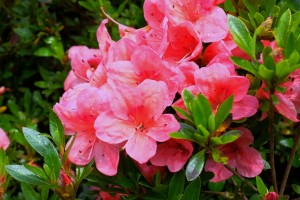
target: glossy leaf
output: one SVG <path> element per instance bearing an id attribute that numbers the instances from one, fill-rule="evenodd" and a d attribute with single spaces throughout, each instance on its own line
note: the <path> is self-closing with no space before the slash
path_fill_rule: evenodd
<path id="1" fill-rule="evenodd" d="M 249 46 L 251 44 L 252 38 L 249 32 L 249 31 L 243 22 L 238 18 L 234 16 L 230 15 L 228 15 L 228 23 L 230 31 L 233 37 L 233 39 L 240 48 L 253 58 L 255 57 L 254 53 L 254 49 L 250 49 L 252 48 Z"/>
<path id="2" fill-rule="evenodd" d="M 186 177 L 188 181 L 192 181 L 196 179 L 200 174 L 202 172 L 205 161 L 205 149 L 203 149 L 192 157 L 189 161 L 186 168 Z"/>
<path id="3" fill-rule="evenodd" d="M 183 91 L 183 100 L 185 105 L 188 110 L 191 110 L 192 109 L 191 105 L 192 107 L 192 102 L 193 102 L 195 98 L 194 96 L 189 90 L 185 89 Z"/>
<path id="4" fill-rule="evenodd" d="M 168 195 L 168 199 L 173 200 L 177 199 L 178 195 L 179 195 L 183 194 L 184 190 L 185 182 L 185 178 L 184 171 L 182 170 L 173 175 L 171 181 L 169 185 Z"/>
<path id="5" fill-rule="evenodd" d="M 48 138 L 42 135 L 37 131 L 24 127 L 22 128 L 23 132 L 26 139 L 29 143 L 40 155 L 44 156 L 49 144 L 52 144 Z"/>
<path id="6" fill-rule="evenodd" d="M 188 185 L 186 189 L 182 198 L 182 200 L 199 200 L 201 188 L 201 182 L 200 177 L 198 177 Z"/>
<path id="7" fill-rule="evenodd" d="M 22 165 L 7 165 L 6 168 L 7 172 L 13 177 L 18 180 L 18 181 L 23 182 L 30 184 L 45 186 L 49 186 L 49 185 L 48 181 L 35 174 L 31 171 L 26 168 Z"/>
<path id="8" fill-rule="evenodd" d="M 212 157 L 215 162 L 223 164 L 227 164 L 228 162 L 228 157 L 224 156 L 222 152 L 220 150 L 213 148 L 212 151 Z"/>
<path id="9" fill-rule="evenodd" d="M 268 193 L 268 190 L 265 185 L 262 179 L 258 176 L 256 178 L 256 184 L 258 191 L 260 195 L 264 195 Z"/>

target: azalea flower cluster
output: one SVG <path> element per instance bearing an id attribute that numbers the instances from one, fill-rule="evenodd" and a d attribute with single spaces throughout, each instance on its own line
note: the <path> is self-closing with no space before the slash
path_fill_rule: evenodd
<path id="1" fill-rule="evenodd" d="M 236 56 L 248 59 L 250 58 L 234 43 L 228 29 L 226 12 L 218 6 L 225 0 L 164 0 L 160 1 L 152 0 L 146 0 L 144 4 L 144 16 L 147 23 L 146 27 L 136 29 L 119 24 L 119 28 L 121 39 L 117 41 L 112 40 L 105 26 L 109 19 L 103 20 L 97 31 L 97 40 L 100 48 L 94 49 L 83 46 L 75 46 L 70 49 L 68 55 L 71 61 L 72 68 L 65 82 L 65 92 L 59 102 L 53 108 L 61 120 L 65 128 L 65 133 L 72 136 L 67 146 L 74 140 L 69 156 L 70 161 L 78 165 L 86 165 L 94 158 L 98 170 L 104 174 L 111 176 L 116 175 L 118 166 L 120 150 L 124 150 L 141 168 L 147 163 L 157 167 L 167 166 L 171 172 L 177 172 L 182 168 L 193 153 L 193 143 L 189 141 L 170 138 L 169 134 L 180 129 L 179 118 L 167 107 L 174 106 L 186 109 L 182 99 L 177 97 L 185 88 L 195 94 L 202 94 L 208 99 L 215 113 L 220 105 L 229 97 L 233 95 L 232 120 L 239 120 L 253 116 L 259 108 L 259 102 L 257 98 L 270 98 L 263 90 L 255 96 L 247 94 L 251 83 L 245 76 L 238 75 L 235 65 L 230 61 L 230 56 Z M 236 141 L 217 147 L 228 159 L 228 165 L 236 169 L 243 177 L 254 177 L 261 173 L 263 166 L 263 162 L 259 152 L 250 146 L 254 139 L 250 130 L 243 127 L 237 127 L 242 134 Z M 211 181 L 217 182 L 225 180 L 233 175 L 225 166 L 209 158 L 206 163 L 205 170 L 213 172 L 215 176 Z M 299 104 L 297 96 L 277 94 L 280 102 L 291 104 L 288 108 L 297 110 L 295 106 Z M 278 112 L 295 121 L 296 117 L 294 113 L 292 117 L 277 106 Z M 296 74 L 291 76 L 291 84 L 295 84 L 299 78 Z M 185 118 L 179 114 L 178 117 Z"/>

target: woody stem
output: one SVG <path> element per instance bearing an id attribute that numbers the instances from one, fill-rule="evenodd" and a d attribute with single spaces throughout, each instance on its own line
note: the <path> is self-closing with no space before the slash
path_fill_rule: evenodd
<path id="1" fill-rule="evenodd" d="M 284 194 L 284 192 L 286 185 L 287 181 L 290 171 L 292 164 L 293 159 L 299 143 L 300 137 L 300 126 L 299 126 L 294 138 L 294 143 L 292 148 L 291 151 L 290 155 L 286 168 L 282 183 L 281 185 L 280 192 L 279 194 L 282 195 Z"/>
<path id="2" fill-rule="evenodd" d="M 228 165 L 225 165 L 226 168 L 234 174 L 239 177 L 240 180 L 248 186 L 254 191 L 256 192 L 258 191 L 256 187 L 243 177 L 234 169 Z"/>
<path id="3" fill-rule="evenodd" d="M 269 131 L 270 143 L 269 141 L 270 153 L 269 157 L 270 161 L 271 171 L 272 182 L 274 189 L 275 192 L 278 193 L 277 180 L 276 176 L 275 163 L 275 156 L 274 149 L 275 145 L 274 128 L 274 114 L 275 110 L 273 103 L 272 98 L 270 98 L 271 106 L 270 105 L 269 116 Z"/>

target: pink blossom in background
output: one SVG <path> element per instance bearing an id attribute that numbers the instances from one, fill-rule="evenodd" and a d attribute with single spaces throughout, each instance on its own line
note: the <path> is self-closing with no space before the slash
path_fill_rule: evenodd
<path id="1" fill-rule="evenodd" d="M 222 1 L 190 0 L 165 0 L 166 9 L 165 10 L 166 15 L 170 22 L 177 25 L 183 22 L 187 22 L 191 23 L 194 27 L 195 31 L 201 36 L 201 40 L 206 43 L 218 41 L 226 37 L 228 32 L 227 17 L 225 11 L 214 4 Z"/>
<path id="2" fill-rule="evenodd" d="M 268 192 L 267 194 L 263 196 L 263 200 L 278 200 L 279 199 L 279 195 L 275 192 Z"/>
<path id="3" fill-rule="evenodd" d="M 168 90 L 164 82 L 149 80 L 148 79 L 139 84 L 136 88 L 128 87 L 121 87 L 116 91 L 114 91 L 110 100 L 110 110 L 100 113 L 96 120 L 95 124 L 96 134 L 99 139 L 111 144 L 116 144 L 125 142 L 124 148 L 129 156 L 140 163 L 146 163 L 149 159 L 155 155 L 157 147 L 156 141 L 163 142 L 169 139 L 168 134 L 179 129 L 179 124 L 172 114 L 162 114 L 168 104 L 164 97 L 168 95 Z"/>
<path id="4" fill-rule="evenodd" d="M 158 144 L 157 151 L 154 157 L 153 156 L 150 160 L 153 165 L 160 166 L 167 166 L 170 171 L 172 172 L 176 172 L 182 169 L 184 165 L 190 157 L 192 155 L 193 149 L 192 143 L 188 141 L 183 140 L 169 139 L 168 141 Z"/>
<path id="5" fill-rule="evenodd" d="M 274 94 L 278 99 L 279 103 L 274 105 L 277 111 L 284 116 L 289 119 L 295 122 L 299 122 L 298 116 L 297 116 L 300 111 L 300 84 L 299 86 L 300 80 L 300 70 L 297 70 L 290 74 L 289 78 L 290 79 L 286 82 L 279 85 L 287 90 L 283 93 L 279 92 L 280 91 L 275 91 Z M 259 90 L 257 91 L 256 95 L 258 99 L 265 99 L 269 100 L 270 96 L 270 92 L 269 91 L 265 91 L 266 87 L 267 86 L 263 83 Z"/>
<path id="6" fill-rule="evenodd" d="M 136 165 L 141 173 L 148 182 L 152 184 L 154 183 L 154 176 L 159 172 L 162 177 L 165 177 L 166 173 L 166 169 L 165 167 L 157 166 L 153 165 L 149 162 L 142 164 L 135 162 Z"/>
<path id="7" fill-rule="evenodd" d="M 241 131 L 242 136 L 233 142 L 223 145 L 218 148 L 224 155 L 224 156 L 228 157 L 228 165 L 233 168 L 235 168 L 240 175 L 250 178 L 259 175 L 262 171 L 264 167 L 263 161 L 259 152 L 255 149 L 248 146 L 253 143 L 254 139 L 251 132 L 247 129 L 243 127 L 241 127 L 234 129 Z M 223 181 L 229 178 L 233 175 L 224 165 L 216 162 L 210 157 L 205 164 L 205 171 L 209 171 L 214 173 L 214 177 L 209 181 L 214 182 L 218 182 Z"/>
<path id="8" fill-rule="evenodd" d="M 0 148 L 4 149 L 5 150 L 7 149 L 10 144 L 10 141 L 5 131 L 1 128 L 0 129 Z"/>
<path id="9" fill-rule="evenodd" d="M 0 89 L 0 96 L 4 94 L 7 90 L 8 89 L 4 86 L 1 86 Z"/>

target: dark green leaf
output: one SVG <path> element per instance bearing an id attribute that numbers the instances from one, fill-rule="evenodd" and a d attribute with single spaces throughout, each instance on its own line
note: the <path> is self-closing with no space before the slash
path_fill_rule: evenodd
<path id="1" fill-rule="evenodd" d="M 24 196 L 26 200 L 39 200 L 41 199 L 39 194 L 34 190 L 32 186 L 25 183 L 21 183 L 21 189 Z"/>
<path id="2" fill-rule="evenodd" d="M 44 186 L 49 186 L 49 185 L 48 181 L 38 176 L 31 171 L 26 168 L 22 165 L 6 165 L 6 169 L 9 174 L 16 179 L 21 182 L 25 182 L 25 183 L 37 185 Z"/>
<path id="3" fill-rule="evenodd" d="M 209 185 L 209 189 L 210 191 L 221 192 L 223 190 L 225 183 L 226 182 L 209 182 L 208 187 Z"/>
<path id="4" fill-rule="evenodd" d="M 226 99 L 219 107 L 217 110 L 215 118 L 215 125 L 216 129 L 218 129 L 224 121 L 227 118 L 231 111 L 233 103 L 234 98 L 232 94 L 231 96 Z"/>
<path id="5" fill-rule="evenodd" d="M 65 145 L 64 138 L 64 128 L 61 122 L 56 113 L 52 110 L 50 110 L 49 118 L 50 120 L 50 133 L 53 139 L 53 140 L 58 147 L 63 148 Z"/>
<path id="6" fill-rule="evenodd" d="M 202 172 L 205 161 L 205 149 L 203 149 L 192 157 L 189 161 L 186 168 L 186 177 L 188 181 L 192 181 L 196 179 L 200 174 Z"/>
<path id="7" fill-rule="evenodd" d="M 263 196 L 264 195 L 268 193 L 268 190 L 265 185 L 262 179 L 258 176 L 256 178 L 256 184 L 259 194 Z"/>
<path id="8" fill-rule="evenodd" d="M 226 0 L 224 4 L 225 11 L 226 11 L 229 12 L 227 11 L 232 12 L 236 12 L 236 10 L 231 0 Z"/>
<path id="9" fill-rule="evenodd" d="M 58 178 L 60 170 L 62 164 L 59 156 L 57 150 L 52 146 L 54 145 L 48 144 L 47 147 L 47 149 L 44 156 L 44 161 L 47 166 L 51 169 L 51 179 L 54 181 L 56 181 Z"/>
<path id="10" fill-rule="evenodd" d="M 296 193 L 300 195 L 300 186 L 295 184 L 292 184 L 292 187 Z"/>
<path id="11" fill-rule="evenodd" d="M 37 166 L 32 166 L 28 164 L 24 164 L 24 167 L 31 171 L 38 176 L 44 179 L 48 179 L 47 175 L 46 174 L 43 169 Z"/>
<path id="12" fill-rule="evenodd" d="M 189 184 L 186 189 L 182 198 L 182 200 L 199 200 L 201 187 L 201 182 L 200 177 L 197 177 L 194 181 Z"/>
<path id="13" fill-rule="evenodd" d="M 182 170 L 173 175 L 171 181 L 169 185 L 168 195 L 168 199 L 173 200 L 175 200 L 178 195 L 183 194 L 184 190 L 185 182 L 185 178 L 184 171 Z"/>

